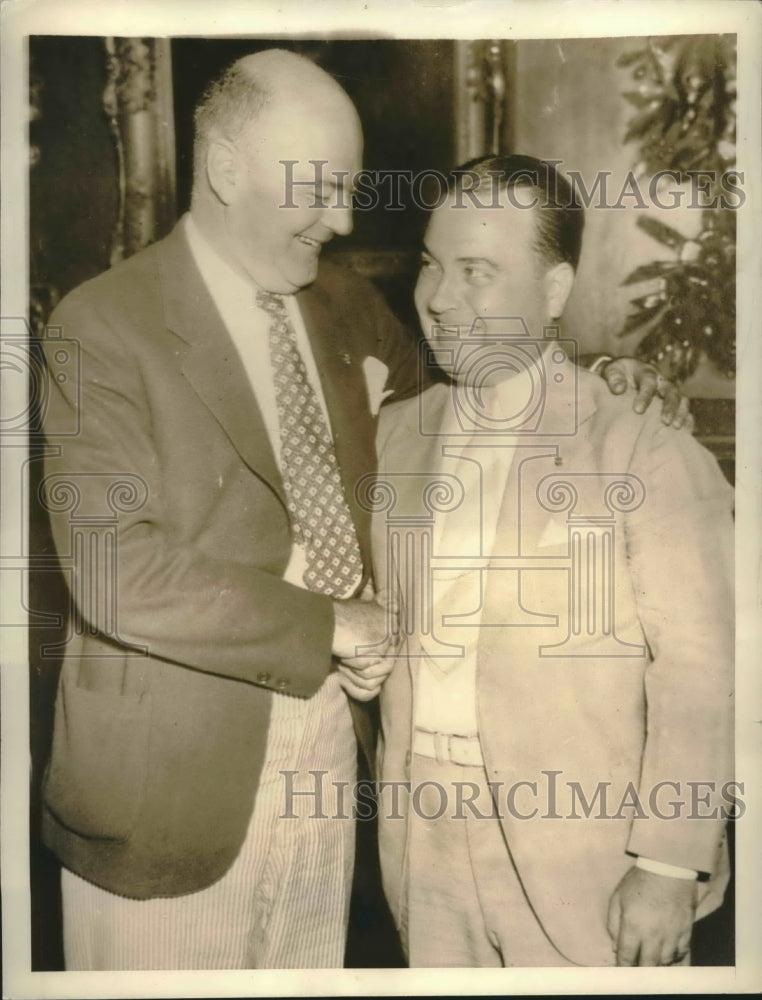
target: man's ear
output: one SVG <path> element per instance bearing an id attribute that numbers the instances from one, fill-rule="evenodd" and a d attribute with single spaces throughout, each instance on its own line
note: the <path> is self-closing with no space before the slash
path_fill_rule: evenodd
<path id="1" fill-rule="evenodd" d="M 547 313 L 552 320 L 559 319 L 562 315 L 574 282 L 575 273 L 573 267 L 568 263 L 564 262 L 555 265 L 547 271 L 544 278 Z"/>
<path id="2" fill-rule="evenodd" d="M 234 146 L 227 140 L 220 138 L 211 140 L 207 151 L 206 164 L 207 178 L 211 188 L 223 204 L 228 205 L 233 201 L 238 183 L 238 178 L 240 167 L 240 157 Z"/>

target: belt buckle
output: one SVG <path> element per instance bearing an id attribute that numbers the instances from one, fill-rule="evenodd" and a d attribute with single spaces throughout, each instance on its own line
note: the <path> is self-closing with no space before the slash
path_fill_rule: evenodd
<path id="1" fill-rule="evenodd" d="M 448 746 L 451 761 L 462 766 L 474 766 L 474 761 L 469 752 L 477 741 L 470 737 L 458 734 L 454 734 L 448 742 Z M 452 756 L 453 750 L 453 745 L 452 740 L 458 739 L 461 750 L 458 761 Z"/>
<path id="2" fill-rule="evenodd" d="M 451 762 L 451 752 L 450 747 L 451 735 L 435 732 L 433 738 L 435 758 L 438 764 L 448 763 Z"/>
<path id="3" fill-rule="evenodd" d="M 465 762 L 463 755 L 468 750 L 462 748 L 468 748 L 469 742 L 468 738 L 458 734 L 453 734 L 448 740 L 448 750 L 451 762 L 463 766 Z M 460 757 L 461 759 L 456 761 L 453 756 L 453 746 L 452 739 L 459 739 L 462 750 Z"/>

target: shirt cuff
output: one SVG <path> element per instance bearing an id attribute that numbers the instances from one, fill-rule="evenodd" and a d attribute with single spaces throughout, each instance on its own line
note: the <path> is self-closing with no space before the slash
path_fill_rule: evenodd
<path id="1" fill-rule="evenodd" d="M 600 369 L 606 364 L 614 360 L 612 356 L 601 355 L 603 356 L 598 357 L 589 368 L 589 371 L 594 374 L 600 374 Z"/>
<path id="2" fill-rule="evenodd" d="M 636 866 L 640 868 L 659 875 L 687 880 L 695 880 L 698 876 L 698 872 L 692 869 L 665 863 L 639 856 L 636 861 Z"/>

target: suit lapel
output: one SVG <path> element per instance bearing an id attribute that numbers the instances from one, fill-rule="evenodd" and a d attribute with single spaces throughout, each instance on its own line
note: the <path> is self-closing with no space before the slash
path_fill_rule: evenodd
<path id="1" fill-rule="evenodd" d="M 225 431 L 233 446 L 246 464 L 271 487 L 285 506 L 285 495 L 282 480 L 261 413 L 237 352 L 195 263 L 181 224 L 177 225 L 161 246 L 160 263 L 162 288 L 167 326 L 186 343 L 186 349 L 182 361 L 182 373 Z"/>
<path id="2" fill-rule="evenodd" d="M 452 405 L 452 393 L 449 384 L 438 384 L 428 388 L 422 396 L 391 405 L 381 418 L 385 424 L 380 459 L 379 482 L 389 476 L 392 493 L 397 497 L 393 510 L 398 518 L 405 511 L 411 515 L 405 526 L 406 533 L 420 533 L 428 519 L 422 493 L 422 484 L 428 477 L 435 478 L 442 468 L 442 449 L 446 440 L 439 434 L 422 434 L 420 424 L 421 408 L 425 408 L 427 425 L 440 428 Z M 388 588 L 399 587 L 403 608 L 411 609 L 413 619 L 420 610 L 416 605 L 417 593 L 408 591 L 409 579 L 390 580 L 387 565 L 387 513 L 381 512 L 375 516 L 374 535 L 379 586 Z M 408 668 L 415 691 L 423 650 L 417 627 L 407 635 L 398 659 Z"/>

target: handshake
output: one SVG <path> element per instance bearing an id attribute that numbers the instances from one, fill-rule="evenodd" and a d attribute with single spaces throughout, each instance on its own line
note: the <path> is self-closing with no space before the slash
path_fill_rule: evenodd
<path id="1" fill-rule="evenodd" d="M 399 631 L 396 626 L 400 609 L 388 594 L 382 593 L 370 598 L 334 601 L 335 624 L 333 646 L 333 654 L 341 660 L 338 668 L 340 682 L 346 693 L 360 701 L 369 701 L 377 696 L 394 663 L 394 652 L 400 641 Z M 357 655 L 359 650 L 367 647 L 374 648 L 362 656 Z"/>

